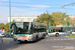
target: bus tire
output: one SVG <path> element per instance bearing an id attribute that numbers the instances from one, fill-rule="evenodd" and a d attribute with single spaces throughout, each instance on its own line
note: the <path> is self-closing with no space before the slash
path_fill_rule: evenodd
<path id="1" fill-rule="evenodd" d="M 56 33 L 55 36 L 58 37 L 59 35 L 59 33 Z"/>
<path id="2" fill-rule="evenodd" d="M 43 40 L 46 35 L 44 33 L 42 38 Z"/>
<path id="3" fill-rule="evenodd" d="M 36 36 L 36 42 L 38 40 L 38 36 Z"/>
<path id="4" fill-rule="evenodd" d="M 15 39 L 14 37 L 14 41 L 17 41 L 16 37 Z"/>
<path id="5" fill-rule="evenodd" d="M 25 41 L 20 41 L 20 43 L 23 43 Z"/>

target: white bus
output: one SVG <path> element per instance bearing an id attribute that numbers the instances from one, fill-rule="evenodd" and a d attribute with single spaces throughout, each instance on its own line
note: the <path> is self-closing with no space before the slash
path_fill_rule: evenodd
<path id="1" fill-rule="evenodd" d="M 17 40 L 21 42 L 24 41 L 33 41 L 37 40 L 41 38 L 44 38 L 46 35 L 46 24 L 34 22 L 14 22 L 11 26 L 12 29 L 13 27 L 14 40 Z"/>
<path id="2" fill-rule="evenodd" d="M 50 36 L 54 36 L 58 37 L 60 35 L 71 35 L 67 32 L 68 30 L 71 31 L 72 35 L 75 35 L 75 27 L 51 27 L 53 28 L 49 28 L 48 36 L 49 35 Z"/>

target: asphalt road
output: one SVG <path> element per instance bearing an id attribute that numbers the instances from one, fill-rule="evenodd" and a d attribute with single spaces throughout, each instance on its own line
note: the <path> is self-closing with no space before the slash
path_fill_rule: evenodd
<path id="1" fill-rule="evenodd" d="M 58 37 L 47 37 L 44 39 L 42 39 L 38 41 L 33 43 L 34 42 L 21 43 L 17 41 L 15 42 L 7 43 L 9 44 L 4 44 L 0 45 L 0 50 L 75 50 L 75 39 L 73 38 L 69 38 L 62 36 Z"/>

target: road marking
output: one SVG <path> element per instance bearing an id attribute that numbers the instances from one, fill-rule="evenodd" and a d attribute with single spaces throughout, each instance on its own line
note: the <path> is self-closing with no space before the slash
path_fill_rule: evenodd
<path id="1" fill-rule="evenodd" d="M 72 45 L 68 43 L 67 43 L 65 44 Z"/>
<path id="2" fill-rule="evenodd" d="M 75 50 L 75 47 L 65 47 L 67 48 L 63 48 L 53 49 L 54 50 Z"/>
<path id="3" fill-rule="evenodd" d="M 66 40 L 68 39 L 63 39 Z"/>
<path id="4" fill-rule="evenodd" d="M 51 39 L 50 39 L 51 41 L 53 40 Z"/>
<path id="5" fill-rule="evenodd" d="M 73 39 L 75 38 L 70 38 Z"/>
<path id="6" fill-rule="evenodd" d="M 63 40 L 62 38 L 61 40 Z"/>
<path id="7" fill-rule="evenodd" d="M 71 38 L 73 41 L 75 38 Z"/>
<path id="8" fill-rule="evenodd" d="M 74 40 L 74 38 L 62 38 L 60 39 L 47 39 L 47 41 L 53 41 L 53 40 L 55 41 L 58 40 L 56 41 L 61 40 Z"/>
<path id="9" fill-rule="evenodd" d="M 8 41 L 7 43 L 9 43 Z"/>
<path id="10" fill-rule="evenodd" d="M 55 38 L 54 40 L 56 40 Z"/>
<path id="11" fill-rule="evenodd" d="M 59 40 L 61 39 L 56 39 Z"/>
<path id="12" fill-rule="evenodd" d="M 49 41 L 48 39 L 47 41 Z"/>
<path id="13" fill-rule="evenodd" d="M 71 40 L 69 37 L 68 40 Z"/>

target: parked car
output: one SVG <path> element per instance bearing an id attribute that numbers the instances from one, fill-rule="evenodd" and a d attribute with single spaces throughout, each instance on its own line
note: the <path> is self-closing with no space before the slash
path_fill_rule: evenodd
<path id="1" fill-rule="evenodd" d="M 10 35 L 5 33 L 1 34 L 4 36 L 2 37 L 10 37 Z"/>
<path id="2" fill-rule="evenodd" d="M 6 33 L 1 34 L 3 35 L 4 38 L 6 35 Z"/>
<path id="3" fill-rule="evenodd" d="M 10 37 L 10 35 L 8 34 L 6 34 L 5 37 Z"/>
<path id="4" fill-rule="evenodd" d="M 1 34 L 4 36 L 2 37 L 8 37 L 9 39 L 10 35 L 10 34 L 5 33 Z M 11 34 L 11 38 L 13 38 L 13 34 Z"/>

